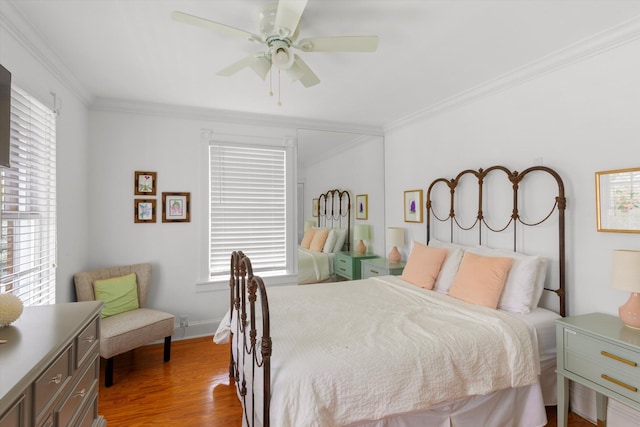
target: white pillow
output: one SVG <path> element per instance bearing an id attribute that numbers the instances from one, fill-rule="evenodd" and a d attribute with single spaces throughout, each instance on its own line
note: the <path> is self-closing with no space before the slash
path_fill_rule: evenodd
<path id="1" fill-rule="evenodd" d="M 345 228 L 338 228 L 333 230 L 337 231 L 336 232 L 337 236 L 334 248 L 333 247 L 333 252 L 338 252 L 342 251 L 343 246 L 346 240 L 347 234 L 347 229 Z"/>
<path id="2" fill-rule="evenodd" d="M 514 260 L 506 280 L 503 292 L 498 303 L 498 309 L 518 313 L 526 314 L 536 308 L 542 294 L 546 273 L 546 269 L 548 261 L 546 257 L 527 255 L 513 251 L 494 249 L 481 246 L 467 250 L 469 252 L 484 256 L 503 257 L 510 257 Z"/>
<path id="3" fill-rule="evenodd" d="M 333 252 L 337 239 L 337 234 L 335 230 L 336 229 L 330 229 L 324 246 L 322 252 L 327 253 Z"/>
<path id="4" fill-rule="evenodd" d="M 471 248 L 465 246 L 456 244 L 443 242 L 436 239 L 430 239 L 428 246 L 438 248 L 447 248 L 447 255 L 442 265 L 439 273 L 434 284 L 433 290 L 446 294 L 449 290 L 457 273 L 459 266 L 464 254 L 464 249 Z"/>

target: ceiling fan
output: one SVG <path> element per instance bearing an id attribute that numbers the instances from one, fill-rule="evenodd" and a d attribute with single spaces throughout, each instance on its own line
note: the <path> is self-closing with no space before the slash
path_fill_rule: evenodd
<path id="1" fill-rule="evenodd" d="M 374 52 L 378 45 L 378 37 L 374 35 L 319 37 L 305 38 L 296 42 L 299 31 L 300 20 L 308 0 L 280 0 L 277 4 L 269 5 L 260 12 L 259 19 L 260 34 L 249 32 L 224 24 L 178 11 L 172 12 L 172 17 L 177 21 L 209 29 L 224 35 L 242 38 L 249 41 L 266 45 L 267 49 L 244 58 L 217 72 L 221 76 L 231 76 L 248 66 L 264 80 L 273 66 L 279 70 L 283 70 L 294 81 L 298 81 L 307 88 L 319 84 L 320 80 L 299 55 L 292 52 L 292 48 L 305 52 Z"/>

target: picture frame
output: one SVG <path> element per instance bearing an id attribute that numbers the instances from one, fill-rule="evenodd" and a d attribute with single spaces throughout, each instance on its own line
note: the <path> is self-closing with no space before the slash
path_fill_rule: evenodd
<path id="1" fill-rule="evenodd" d="M 162 192 L 162 204 L 163 208 L 162 217 L 162 222 L 190 222 L 190 192 Z"/>
<path id="2" fill-rule="evenodd" d="M 640 167 L 614 170 L 595 172 L 596 188 L 596 208 L 597 232 L 640 233 Z"/>
<path id="3" fill-rule="evenodd" d="M 368 194 L 362 194 L 360 195 L 356 195 L 356 220 L 368 220 Z"/>
<path id="4" fill-rule="evenodd" d="M 314 198 L 313 200 L 312 198 L 312 216 L 314 217 L 318 217 L 319 215 L 319 200 L 318 198 Z"/>
<path id="5" fill-rule="evenodd" d="M 134 199 L 134 223 L 156 223 L 156 199 Z"/>
<path id="6" fill-rule="evenodd" d="M 404 192 L 404 222 L 423 223 L 423 209 L 422 205 L 423 191 L 421 190 L 408 190 Z"/>
<path id="7" fill-rule="evenodd" d="M 156 195 L 157 181 L 157 172 L 134 171 L 134 195 L 154 196 Z"/>

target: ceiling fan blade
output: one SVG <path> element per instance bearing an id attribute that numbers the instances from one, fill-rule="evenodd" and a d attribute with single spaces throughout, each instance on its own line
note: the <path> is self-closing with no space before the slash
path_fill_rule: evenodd
<path id="1" fill-rule="evenodd" d="M 377 50 L 378 44 L 378 36 L 345 36 L 323 37 L 307 38 L 300 40 L 296 47 L 306 52 L 373 52 Z"/>
<path id="2" fill-rule="evenodd" d="M 310 87 L 319 84 L 320 80 L 317 76 L 308 66 L 298 55 L 294 55 L 294 62 L 290 69 L 286 70 L 290 78 L 294 81 L 298 80 L 306 87 Z"/>
<path id="3" fill-rule="evenodd" d="M 178 11 L 174 11 L 172 14 L 172 18 L 176 21 L 197 26 L 214 31 L 220 34 L 230 36 L 242 38 L 249 40 L 249 41 L 261 43 L 262 41 L 261 36 L 230 26 L 203 18 Z"/>
<path id="4" fill-rule="evenodd" d="M 263 54 L 255 55 L 255 54 L 244 58 L 217 72 L 216 74 L 220 76 L 230 76 L 240 71 L 245 68 L 250 67 L 264 80 L 271 66 L 270 62 Z"/>
<path id="5" fill-rule="evenodd" d="M 274 29 L 280 37 L 291 37 L 295 32 L 307 3 L 307 0 L 280 0 L 278 6 L 274 25 Z"/>

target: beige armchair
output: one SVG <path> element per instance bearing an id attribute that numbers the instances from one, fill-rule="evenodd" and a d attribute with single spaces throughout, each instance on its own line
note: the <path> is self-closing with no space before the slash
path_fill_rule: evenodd
<path id="1" fill-rule="evenodd" d="M 113 357 L 163 338 L 164 338 L 164 362 L 170 361 L 171 339 L 175 326 L 175 315 L 156 310 L 144 308 L 151 282 L 151 263 L 133 265 L 107 268 L 75 274 L 74 281 L 78 301 L 96 300 L 93 286 L 94 280 L 108 279 L 123 276 L 132 273 L 136 273 L 138 300 L 140 308 L 118 314 L 101 319 L 100 328 L 100 356 L 106 360 L 105 379 L 105 386 L 110 387 L 113 383 Z"/>

